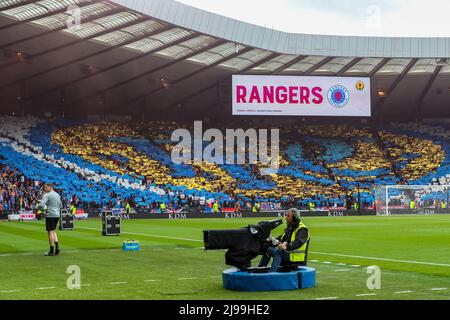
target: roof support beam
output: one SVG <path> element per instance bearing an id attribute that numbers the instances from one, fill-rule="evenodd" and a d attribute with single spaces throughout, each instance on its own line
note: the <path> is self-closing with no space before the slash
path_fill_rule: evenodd
<path id="1" fill-rule="evenodd" d="M 196 33 L 191 34 L 191 35 L 160 47 L 149 52 L 144 53 L 134 57 L 130 59 L 125 60 L 110 66 L 95 73 L 83 76 L 64 83 L 39 93 L 29 98 L 30 99 L 34 99 L 52 92 L 56 90 L 60 90 L 63 87 L 67 87 L 74 84 L 85 80 L 103 73 L 110 71 L 114 69 L 132 62 L 150 55 L 161 50 L 168 48 L 193 38 L 194 38 L 200 35 Z M 106 90 L 102 90 L 89 97 L 97 96 L 99 92 L 103 92 Z M 84 98 L 77 101 L 78 102 L 84 101 L 84 100 L 89 98 Z M 129 80 L 125 81 L 129 83 Z"/>
<path id="2" fill-rule="evenodd" d="M 391 60 L 389 58 L 385 58 L 369 73 L 369 77 L 371 77 L 371 78 L 380 70 Z"/>
<path id="3" fill-rule="evenodd" d="M 258 66 L 262 64 L 263 63 L 257 62 L 256 62 L 252 64 L 248 67 L 249 69 L 250 70 L 251 70 Z M 283 54 L 278 54 L 278 55 L 271 59 L 267 61 L 267 62 L 276 58 L 282 55 Z"/>
<path id="4" fill-rule="evenodd" d="M 228 75 L 217 82 L 216 82 L 200 90 L 188 95 L 188 96 L 184 97 L 177 102 L 171 106 L 169 106 L 169 110 L 170 109 L 177 106 L 181 103 L 183 103 L 217 86 L 217 84 L 221 82 L 226 80 L 231 75 Z M 256 65 L 259 65 L 269 61 L 274 58 L 280 55 L 276 53 L 274 53 L 269 56 L 256 63 Z M 234 74 L 238 75 L 244 73 L 247 71 L 252 69 L 255 65 L 255 64 L 252 65 L 242 70 L 237 73 Z M 129 104 L 127 102 L 125 105 Z"/>
<path id="5" fill-rule="evenodd" d="M 418 118 L 421 116 L 422 106 L 423 108 L 423 103 L 432 86 L 439 75 L 443 67 L 444 66 L 438 65 L 426 85 L 424 89 L 418 99 L 416 104 L 417 106 L 417 116 Z"/>
<path id="6" fill-rule="evenodd" d="M 339 77 L 344 75 L 345 73 L 359 62 L 363 59 L 361 58 L 355 58 L 348 64 L 341 69 L 337 74 Z"/>
<path id="7" fill-rule="evenodd" d="M 114 29 L 110 29 L 91 35 L 87 37 L 71 41 L 63 45 L 56 47 L 28 56 L 28 60 L 36 58 L 52 52 L 72 46 L 91 39 L 111 32 L 120 28 L 124 28 L 128 26 L 131 26 L 136 23 L 145 21 L 145 18 L 141 18 L 131 22 L 121 25 Z M 83 20 L 84 23 L 115 14 L 122 11 L 118 9 L 116 10 L 108 11 L 108 12 L 93 16 L 87 19 Z M 58 32 L 66 29 L 66 25 L 65 27 L 53 30 L 34 36 L 30 37 L 25 40 L 24 39 L 16 41 L 17 43 L 21 42 L 35 39 L 45 35 Z M 14 65 L 20 63 L 18 60 L 14 62 L 0 65 L 0 69 Z M 11 46 L 11 43 L 4 46 L 0 47 L 0 49 Z"/>
<path id="8" fill-rule="evenodd" d="M 1 8 L 0 12 L 1 12 L 12 9 L 22 6 L 35 3 L 42 0 L 28 0 L 30 1 L 26 1 L 15 4 L 2 8 Z"/>
<path id="9" fill-rule="evenodd" d="M 224 62 L 239 56 L 247 52 L 252 50 L 254 48 L 245 48 L 239 52 L 232 55 L 224 58 L 210 65 L 204 67 L 187 75 L 186 75 L 171 82 L 172 85 L 175 85 L 194 76 L 198 74 L 206 71 Z M 132 103 L 137 100 L 144 98 L 148 98 L 155 94 L 156 93 L 163 90 L 165 88 L 162 86 L 160 87 L 155 89 L 147 93 L 131 99 L 125 102 L 125 104 L 121 104 L 120 106 L 126 106 Z M 251 66 L 245 69 L 246 70 L 250 70 Z"/>
<path id="10" fill-rule="evenodd" d="M 376 98 L 372 97 L 373 104 L 372 109 L 374 112 L 374 118 L 380 121 L 382 106 L 383 108 L 384 100 L 386 98 L 383 98 L 376 100 Z M 390 60 L 389 58 L 384 58 L 368 75 L 371 79 L 375 76 L 377 72 L 383 68 Z"/>
<path id="11" fill-rule="evenodd" d="M 14 27 L 31 22 L 44 18 L 63 13 L 67 12 L 67 8 L 63 8 L 58 10 L 52 11 L 42 15 L 14 22 L 10 24 L 0 27 L 0 30 L 2 30 Z M 92 0 L 88 0 L 84 2 L 82 2 L 77 6 L 81 8 L 96 3 Z M 12 45 L 25 41 L 29 38 L 23 38 L 25 39 L 20 39 L 11 43 L 6 45 L 7 46 Z M 46 32 L 41 34 L 44 35 L 46 34 Z M 5 46 L 5 45 L 2 45 L 2 47 Z M 43 7 L 42 5 L 39 6 Z"/>
<path id="12" fill-rule="evenodd" d="M 305 59 L 308 56 L 301 55 L 297 57 L 293 59 L 293 60 L 286 64 L 273 71 L 271 74 L 273 75 L 277 75 L 278 74 L 284 70 L 297 63 Z"/>
<path id="13" fill-rule="evenodd" d="M 414 57 L 405 68 L 401 74 L 397 77 L 390 87 L 386 92 L 386 96 L 384 97 L 379 97 L 378 104 L 379 102 L 379 111 L 380 121 L 386 101 L 389 97 L 395 90 L 400 83 L 408 73 L 415 64 L 417 63 L 418 59 Z"/>
<path id="14" fill-rule="evenodd" d="M 10 24 L 0 27 L 0 30 L 8 29 L 14 27 L 31 22 L 35 20 L 36 20 L 48 17 L 58 14 L 67 12 L 67 8 L 51 11 L 41 15 L 14 22 Z M 93 4 L 92 0 L 91 2 L 86 2 L 86 4 L 82 3 L 81 2 L 80 7 L 91 4 Z M 46 10 L 47 10 L 47 8 L 41 4 L 40 4 L 36 2 L 35 4 L 40 7 Z M 19 40 L 20 43 L 23 40 Z"/>
<path id="15" fill-rule="evenodd" d="M 132 43 L 155 35 L 166 31 L 171 29 L 171 27 L 167 26 L 160 29 L 150 32 L 145 33 L 138 37 L 129 40 L 114 46 L 108 47 L 107 48 L 88 55 L 77 58 L 58 65 L 53 66 L 50 68 L 36 73 L 13 82 L 8 83 L 2 86 L 0 86 L 0 90 L 10 86 L 15 85 L 22 81 L 28 81 L 37 77 L 41 76 L 45 74 L 68 66 L 82 61 L 108 52 L 122 47 Z"/>
<path id="16" fill-rule="evenodd" d="M 335 58 L 333 57 L 327 57 L 321 62 L 315 65 L 309 69 L 304 72 L 303 74 L 306 75 L 310 75 L 316 70 L 323 66 Z"/>
<path id="17" fill-rule="evenodd" d="M 396 79 L 392 84 L 388 90 L 387 93 L 388 98 L 389 96 L 389 95 L 393 93 L 397 87 L 404 78 L 415 64 L 416 64 L 418 60 L 417 58 L 413 58 L 403 71 Z"/>

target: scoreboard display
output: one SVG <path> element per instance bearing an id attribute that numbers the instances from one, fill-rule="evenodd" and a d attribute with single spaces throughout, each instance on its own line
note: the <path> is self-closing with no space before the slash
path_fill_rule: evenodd
<path id="1" fill-rule="evenodd" d="M 234 75 L 232 82 L 232 107 L 233 115 L 278 116 L 325 116 L 348 117 L 371 117 L 371 83 L 370 78 L 360 77 L 316 77 L 276 76 Z"/>

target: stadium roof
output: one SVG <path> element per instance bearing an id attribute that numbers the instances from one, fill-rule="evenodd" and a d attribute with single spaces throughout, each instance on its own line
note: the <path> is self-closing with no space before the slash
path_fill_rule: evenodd
<path id="1" fill-rule="evenodd" d="M 450 38 L 400 38 L 378 37 L 338 36 L 301 34 L 289 33 L 255 25 L 233 19 L 199 9 L 171 0 L 140 1 L 128 0 L 112 0 L 116 3 L 165 21 L 187 28 L 250 46 L 287 54 L 318 55 L 329 56 L 383 57 L 408 58 L 412 57 L 423 58 L 450 57 Z"/>
<path id="2" fill-rule="evenodd" d="M 0 69 L 3 76 L 0 80 L 0 98 L 2 109 L 15 108 L 19 104 L 29 110 L 40 110 L 93 113 L 104 112 L 127 113 L 130 109 L 155 115 L 174 115 L 180 106 L 191 116 L 196 117 L 227 103 L 230 75 L 237 74 L 318 75 L 372 77 L 374 110 L 375 115 L 392 116 L 410 115 L 419 111 L 423 116 L 450 115 L 450 67 L 447 62 L 450 55 L 450 38 L 381 38 L 291 34 L 256 26 L 197 9 L 171 0 L 118 0 L 108 1 L 78 0 L 0 0 Z M 81 25 L 69 28 L 77 20 L 72 18 L 73 13 L 79 13 Z"/>

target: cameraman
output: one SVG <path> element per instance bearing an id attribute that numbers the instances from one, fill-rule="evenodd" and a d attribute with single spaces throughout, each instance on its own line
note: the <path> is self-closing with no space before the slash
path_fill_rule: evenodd
<path id="1" fill-rule="evenodd" d="M 294 208 L 288 210 L 286 215 L 287 227 L 282 235 L 273 241 L 274 246 L 269 247 L 261 259 L 259 267 L 266 267 L 269 263 L 271 256 L 273 259 L 270 272 L 277 272 L 280 265 L 293 263 L 298 264 L 304 264 L 306 259 L 306 251 L 307 243 L 310 237 L 308 228 L 300 221 L 300 213 L 298 209 Z"/>

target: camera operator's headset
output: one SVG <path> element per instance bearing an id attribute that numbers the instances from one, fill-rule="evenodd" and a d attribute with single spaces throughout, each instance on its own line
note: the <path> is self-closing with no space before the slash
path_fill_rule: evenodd
<path id="1" fill-rule="evenodd" d="M 296 222 L 300 222 L 301 219 L 300 212 L 298 209 L 292 209 L 288 211 L 292 212 L 293 220 Z"/>

